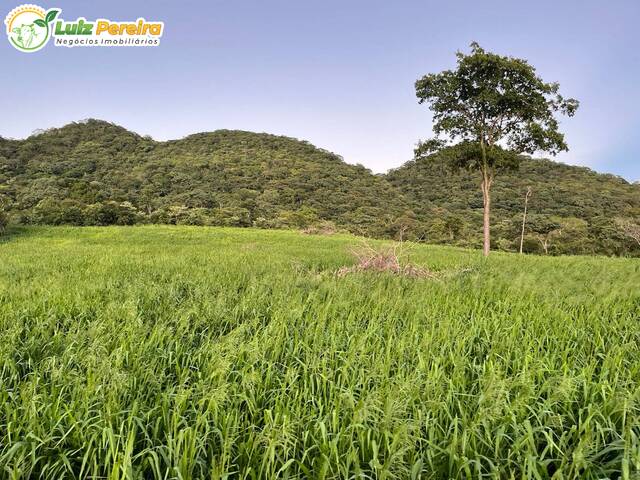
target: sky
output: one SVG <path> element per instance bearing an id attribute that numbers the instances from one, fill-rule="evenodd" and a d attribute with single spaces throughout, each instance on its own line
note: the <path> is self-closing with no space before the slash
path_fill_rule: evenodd
<path id="1" fill-rule="evenodd" d="M 346 162 L 361 164 L 379 173 L 409 161 L 417 141 L 432 136 L 429 109 L 416 101 L 414 83 L 422 75 L 455 67 L 455 51 L 467 51 L 472 40 L 496 53 L 528 59 L 545 81 L 559 81 L 562 93 L 582 102 L 576 116 L 560 122 L 571 151 L 557 155 L 556 160 L 619 175 L 631 181 L 640 181 L 640 62 L 639 46 L 640 2 L 636 0 L 564 0 L 527 2 L 510 0 L 458 1 L 376 0 L 113 0 L 105 1 L 33 0 L 44 8 L 61 7 L 64 20 L 107 18 L 118 22 L 142 18 L 166 23 L 160 47 L 66 48 L 49 44 L 39 52 L 27 54 L 15 50 L 5 39 L 0 39 L 1 137 L 24 138 L 37 129 L 56 127 L 89 117 L 107 120 L 159 140 L 176 139 L 192 133 L 222 129 L 239 129 L 297 137 L 343 156 Z M 2 19 L 18 2 L 2 1 Z"/>

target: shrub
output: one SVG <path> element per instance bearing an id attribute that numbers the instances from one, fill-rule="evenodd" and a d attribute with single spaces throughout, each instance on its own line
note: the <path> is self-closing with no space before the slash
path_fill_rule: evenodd
<path id="1" fill-rule="evenodd" d="M 86 225 L 97 225 L 101 226 L 110 225 L 132 225 L 139 222 L 144 216 L 129 202 L 120 203 L 112 201 L 107 202 L 91 204 L 84 211 Z"/>
<path id="2" fill-rule="evenodd" d="M 249 209 L 236 207 L 226 207 L 228 208 L 213 209 L 211 216 L 211 224 L 218 226 L 228 226 L 247 227 L 252 225 Z"/>
<path id="3" fill-rule="evenodd" d="M 323 220 L 302 230 L 306 234 L 327 235 L 331 235 L 337 232 L 338 230 L 334 222 L 327 220 Z"/>

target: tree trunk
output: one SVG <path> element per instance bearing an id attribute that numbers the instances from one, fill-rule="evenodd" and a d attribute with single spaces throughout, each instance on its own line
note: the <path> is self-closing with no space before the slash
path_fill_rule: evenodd
<path id="1" fill-rule="evenodd" d="M 531 187 L 528 187 L 527 190 L 525 197 L 525 201 L 523 218 L 521 234 L 520 245 L 519 253 L 522 254 L 523 252 L 523 245 L 525 229 L 528 201 L 530 196 L 532 192 Z"/>
<path id="2" fill-rule="evenodd" d="M 490 250 L 490 206 L 491 202 L 490 193 L 491 184 L 493 180 L 493 177 L 487 161 L 487 155 L 484 138 L 483 136 L 480 140 L 481 151 L 482 155 L 482 168 L 481 166 L 482 180 L 483 206 L 483 256 L 488 257 Z"/>
<path id="3" fill-rule="evenodd" d="M 490 193 L 491 182 L 487 173 L 483 172 L 482 190 L 483 196 L 483 253 L 486 258 L 489 254 L 490 250 L 490 202 L 491 204 Z"/>
<path id="4" fill-rule="evenodd" d="M 545 255 L 548 255 L 549 240 L 548 236 L 544 236 L 538 235 L 538 239 L 540 243 L 543 248 Z"/>

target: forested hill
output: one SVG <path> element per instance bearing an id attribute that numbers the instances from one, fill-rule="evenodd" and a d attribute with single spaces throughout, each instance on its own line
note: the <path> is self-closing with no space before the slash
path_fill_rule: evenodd
<path id="1" fill-rule="evenodd" d="M 387 226 L 407 210 L 406 201 L 384 178 L 374 175 L 362 166 L 349 165 L 336 155 L 292 138 L 239 131 L 220 131 L 196 134 L 177 141 L 158 142 L 102 121 L 90 120 L 36 134 L 23 141 L 5 140 L 0 142 L 0 194 L 5 208 L 18 223 L 73 224 L 122 224 L 143 222 L 273 227 L 305 227 L 326 220 L 353 231 L 378 236 L 390 235 Z"/>
<path id="2" fill-rule="evenodd" d="M 89 120 L 37 133 L 24 140 L 0 139 L 0 203 L 12 223 L 92 225 L 147 223 L 200 224 L 281 228 L 343 229 L 375 237 L 391 237 L 403 230 L 405 237 L 476 247 L 480 241 L 482 200 L 476 177 L 466 174 L 451 174 L 436 161 L 410 162 L 386 175 L 375 175 L 365 168 L 344 163 L 339 156 L 295 139 L 265 134 L 226 130 L 192 135 L 180 140 L 159 142 L 100 120 Z M 517 249 L 524 194 L 528 186 L 532 187 L 525 249 L 532 252 L 567 253 L 640 254 L 640 248 L 620 231 L 616 218 L 640 218 L 640 186 L 632 185 L 617 177 L 548 161 L 525 159 L 520 170 L 497 178 L 494 188 L 494 246 L 508 250 Z"/>
<path id="3" fill-rule="evenodd" d="M 518 170 L 502 172 L 497 176 L 492 189 L 492 225 L 494 246 L 514 251 L 519 245 L 525 194 L 530 186 L 531 193 L 528 203 L 528 218 L 524 248 L 530 251 L 542 250 L 545 242 L 550 253 L 602 253 L 614 255 L 637 251 L 637 245 L 622 233 L 615 220 L 620 219 L 638 220 L 640 216 L 640 184 L 631 184 L 618 176 L 597 173 L 587 168 L 567 165 L 548 160 L 523 157 Z M 389 172 L 386 177 L 391 184 L 402 190 L 418 220 L 431 223 L 431 234 L 463 243 L 474 238 L 480 247 L 483 206 L 479 174 L 470 172 L 452 172 L 435 157 L 408 162 L 399 168 Z"/>

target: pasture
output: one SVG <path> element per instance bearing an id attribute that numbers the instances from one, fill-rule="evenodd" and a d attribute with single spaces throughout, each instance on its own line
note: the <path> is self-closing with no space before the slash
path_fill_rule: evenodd
<path id="1" fill-rule="evenodd" d="M 640 264 L 637 259 L 594 257 L 545 257 L 495 253 L 485 260 L 479 251 L 423 245 L 408 249 L 408 261 L 437 272 L 436 278 L 411 278 L 385 273 L 354 273 L 339 277 L 334 272 L 354 261 L 349 251 L 361 241 L 348 235 L 312 236 L 297 232 L 203 227 L 140 226 L 136 227 L 35 227 L 14 229 L 0 241 L 0 478 L 13 479 L 43 478 L 174 479 L 370 478 L 385 479 L 501 478 L 507 479 L 638 478 L 640 467 Z"/>

